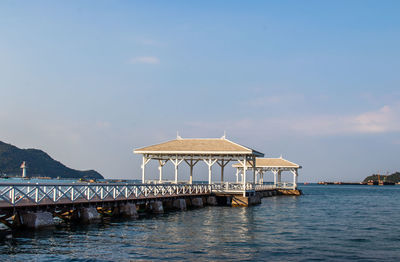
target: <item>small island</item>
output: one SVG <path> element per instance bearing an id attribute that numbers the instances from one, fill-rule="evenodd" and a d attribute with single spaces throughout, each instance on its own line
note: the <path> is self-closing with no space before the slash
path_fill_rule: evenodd
<path id="1" fill-rule="evenodd" d="M 392 185 L 396 184 L 400 182 L 400 172 L 395 172 L 395 173 L 388 175 L 386 175 L 374 174 L 365 178 L 363 182 L 364 184 L 375 185 Z"/>
<path id="2" fill-rule="evenodd" d="M 81 171 L 69 168 L 64 165 L 60 162 L 53 159 L 44 151 L 36 149 L 21 149 L 15 146 L 0 141 L 0 175 L 5 175 L 11 177 L 21 177 L 21 163 L 26 162 L 28 170 L 27 175 L 28 178 L 39 177 L 43 178 L 80 179 L 105 179 L 101 174 L 94 170 Z"/>
<path id="3" fill-rule="evenodd" d="M 340 185 L 393 185 L 400 184 L 400 172 L 396 172 L 394 173 L 389 175 L 385 175 L 375 174 L 368 176 L 361 182 L 339 182 L 341 181 L 334 182 L 330 182 L 322 181 L 318 182 L 318 184 L 325 185 L 333 185 L 331 184 Z"/>

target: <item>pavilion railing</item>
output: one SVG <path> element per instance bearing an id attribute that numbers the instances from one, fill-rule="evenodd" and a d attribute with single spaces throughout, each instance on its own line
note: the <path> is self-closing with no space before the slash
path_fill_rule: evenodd
<path id="1" fill-rule="evenodd" d="M 271 184 L 260 184 L 246 183 L 245 188 L 244 187 L 242 183 L 238 183 L 227 182 L 223 183 L 214 183 L 212 184 L 212 188 L 213 192 L 226 192 L 233 193 L 238 192 L 238 193 L 246 191 L 255 191 L 278 189 L 295 189 L 295 187 L 293 183 L 289 182 L 282 182 L 275 184 L 277 185 Z"/>
<path id="2" fill-rule="evenodd" d="M 154 185 L 150 184 L 137 184 L 115 183 L 111 184 L 99 183 L 75 183 L 65 184 L 35 183 L 17 183 L 15 184 L 0 184 L 0 206 L 15 206 L 19 204 L 26 205 L 51 204 L 85 202 L 107 201 L 136 199 L 156 197 L 181 196 L 200 194 L 207 194 L 211 193 L 212 187 L 207 184 L 158 184 Z"/>
<path id="3" fill-rule="evenodd" d="M 243 184 L 244 183 L 238 183 L 227 182 L 223 183 L 213 183 L 212 186 L 212 191 L 215 192 L 239 192 L 250 191 L 254 190 L 253 188 L 253 184 L 251 183 L 246 183 L 245 187 Z"/>
<path id="4" fill-rule="evenodd" d="M 281 189 L 296 189 L 296 187 L 294 183 L 290 182 L 280 182 L 276 184 L 276 188 Z"/>

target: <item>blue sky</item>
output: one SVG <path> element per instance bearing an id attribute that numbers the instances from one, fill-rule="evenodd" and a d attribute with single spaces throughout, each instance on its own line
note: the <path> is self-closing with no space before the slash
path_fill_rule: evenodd
<path id="1" fill-rule="evenodd" d="M 132 154 L 131 149 L 175 138 L 177 129 L 182 137 L 221 137 L 225 129 L 229 139 L 264 152 L 269 157 L 283 157 L 303 165 L 299 181 L 339 180 L 358 181 L 371 173 L 399 171 L 400 135 L 400 16 L 400 3 L 395 1 L 203 1 L 195 3 L 187 1 L 0 1 L 0 140 L 25 148 L 31 147 L 43 149 L 56 159 L 71 167 L 79 169 L 95 169 L 108 178 L 140 178 L 140 157 Z M 206 178 L 206 169 L 198 166 L 198 179 Z M 150 167 L 156 177 L 155 167 Z"/>

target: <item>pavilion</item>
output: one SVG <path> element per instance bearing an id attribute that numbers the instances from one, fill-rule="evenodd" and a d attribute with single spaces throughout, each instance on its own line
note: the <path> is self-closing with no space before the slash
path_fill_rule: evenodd
<path id="1" fill-rule="evenodd" d="M 297 187 L 298 170 L 303 167 L 299 165 L 282 158 L 282 156 L 279 158 L 256 158 L 256 167 L 255 171 L 256 175 L 255 178 L 257 184 L 257 179 L 259 184 L 264 184 L 264 175 L 267 171 L 271 171 L 274 176 L 274 188 L 291 188 L 296 189 Z M 231 165 L 236 169 L 236 182 L 239 183 L 239 173 L 243 181 L 243 177 L 247 177 L 245 176 L 247 170 L 243 169 L 243 165 L 239 164 L 235 164 Z M 291 183 L 281 182 L 281 175 L 282 171 L 290 171 L 293 175 L 293 182 Z M 253 165 L 247 169 L 253 169 L 254 173 Z"/>
<path id="2" fill-rule="evenodd" d="M 216 162 L 221 168 L 221 182 L 224 182 L 224 169 L 227 164 L 232 161 L 238 161 L 244 171 L 254 165 L 256 157 L 263 157 L 264 154 L 245 146 L 243 146 L 229 140 L 224 136 L 220 138 L 192 139 L 184 139 L 179 136 L 175 139 L 162 143 L 137 149 L 133 151 L 136 154 L 142 154 L 143 158 L 142 165 L 142 183 L 146 183 L 145 174 L 145 169 L 146 165 L 150 160 L 154 160 L 158 161 L 159 177 L 159 183 L 163 183 L 162 170 L 164 165 L 169 161 L 174 165 L 175 171 L 175 176 L 174 183 L 178 183 L 178 167 L 183 161 L 190 167 L 189 184 L 193 184 L 193 167 L 200 161 L 206 162 L 208 169 L 208 183 L 212 184 L 212 167 Z M 246 176 L 242 180 L 243 188 L 246 188 Z M 255 181 L 256 169 L 253 169 L 253 184 Z"/>

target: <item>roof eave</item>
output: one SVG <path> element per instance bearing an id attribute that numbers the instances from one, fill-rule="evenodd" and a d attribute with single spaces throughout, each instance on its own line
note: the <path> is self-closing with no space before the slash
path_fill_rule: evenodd
<path id="1" fill-rule="evenodd" d="M 134 150 L 133 153 L 138 154 L 166 154 L 181 155 L 190 154 L 215 155 L 227 154 L 232 155 L 251 155 L 253 154 L 257 156 L 261 155 L 263 156 L 264 154 L 257 152 L 258 154 L 254 152 L 247 152 L 241 151 L 243 152 L 225 151 L 148 151 Z"/>

